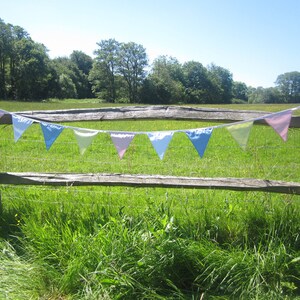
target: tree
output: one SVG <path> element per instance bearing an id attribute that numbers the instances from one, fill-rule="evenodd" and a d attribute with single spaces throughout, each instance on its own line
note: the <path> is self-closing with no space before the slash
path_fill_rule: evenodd
<path id="1" fill-rule="evenodd" d="M 138 91 L 146 75 L 145 68 L 148 64 L 148 61 L 145 48 L 141 45 L 137 44 L 133 42 L 123 43 L 120 45 L 120 49 L 118 63 L 118 70 L 125 80 L 127 84 L 128 97 L 130 102 L 134 103 L 138 102 Z"/>
<path id="2" fill-rule="evenodd" d="M 210 64 L 212 65 L 208 66 L 209 76 L 211 82 L 210 93 L 210 103 L 230 103 L 232 98 L 232 89 L 233 83 L 232 74 L 226 69 L 219 66 L 214 65 L 216 64 Z"/>
<path id="3" fill-rule="evenodd" d="M 248 101 L 248 88 L 246 84 L 242 82 L 234 81 L 233 83 L 232 90 L 232 94 L 234 98 L 239 99 L 246 101 Z"/>
<path id="4" fill-rule="evenodd" d="M 59 79 L 63 73 L 66 76 L 63 76 L 65 83 L 65 78 L 68 77 L 72 81 L 75 86 L 75 92 L 76 98 L 87 98 L 91 97 L 91 91 L 87 76 L 80 70 L 75 62 L 70 59 L 72 58 L 64 57 L 59 57 L 52 60 L 52 64 L 54 69 L 56 73 L 56 81 L 60 84 L 61 81 Z M 60 86 L 56 93 L 55 97 L 62 98 L 66 98 L 65 93 L 61 92 L 63 91 L 62 86 Z"/>
<path id="5" fill-rule="evenodd" d="M 59 75 L 59 81 L 60 91 L 59 98 L 65 99 L 68 98 L 77 98 L 77 92 L 76 87 L 74 83 L 70 77 L 67 74 L 63 73 Z"/>
<path id="6" fill-rule="evenodd" d="M 7 75 L 6 68 L 8 61 L 10 53 L 12 36 L 10 26 L 4 23 L 4 22 L 1 18 L 0 21 L 0 97 L 2 98 L 6 98 L 7 96 L 7 87 L 6 83 L 7 79 Z"/>
<path id="7" fill-rule="evenodd" d="M 73 51 L 70 57 L 71 62 L 75 64 L 80 72 L 77 72 L 78 76 L 78 85 L 77 83 L 78 98 L 91 98 L 94 96 L 92 92 L 92 88 L 88 77 L 91 70 L 92 69 L 93 59 L 82 51 Z"/>
<path id="8" fill-rule="evenodd" d="M 50 70 L 49 67 L 50 60 L 47 54 L 47 50 L 45 46 L 35 42 L 31 39 L 29 34 L 20 26 L 14 26 L 10 24 L 5 24 L 0 18 L 0 97 L 24 100 L 32 99 L 35 100 L 39 100 L 47 97 L 49 75 Z"/>
<path id="9" fill-rule="evenodd" d="M 258 87 L 258 88 L 254 89 L 256 88 L 251 89 L 250 93 L 249 94 L 249 98 L 248 102 L 251 103 L 255 104 L 256 103 L 280 103 L 282 102 L 282 98 L 278 89 L 273 87 L 269 88 Z"/>
<path id="10" fill-rule="evenodd" d="M 200 63 L 194 61 L 190 61 L 183 64 L 182 69 L 184 76 L 185 98 L 185 102 L 190 103 L 206 103 L 207 101 L 208 90 L 210 86 L 209 81 L 207 69 Z"/>
<path id="11" fill-rule="evenodd" d="M 46 48 L 43 44 L 35 43 L 24 29 L 18 26 L 12 26 L 12 45 L 9 60 L 9 73 L 10 77 L 9 94 L 11 98 L 23 100 L 39 100 L 47 97 L 47 90 L 49 67 L 49 59 Z"/>
<path id="12" fill-rule="evenodd" d="M 182 67 L 176 58 L 165 56 L 160 56 L 155 59 L 152 65 L 152 69 L 145 82 L 142 91 L 143 91 L 142 96 L 144 102 L 151 103 L 165 103 L 165 104 L 182 102 L 184 98 L 184 87 L 182 83 L 183 79 Z"/>
<path id="13" fill-rule="evenodd" d="M 83 74 L 88 75 L 91 69 L 92 69 L 93 59 L 88 55 L 81 51 L 76 51 L 74 50 L 70 56 L 70 60 L 75 64 L 76 64 L 79 70 L 82 71 Z"/>
<path id="14" fill-rule="evenodd" d="M 289 72 L 282 74 L 277 77 L 276 84 L 283 97 L 285 103 L 286 102 L 291 103 L 295 103 L 300 102 L 300 72 L 295 71 L 293 72 Z"/>
<path id="15" fill-rule="evenodd" d="M 103 40 L 97 44 L 100 48 L 94 52 L 96 56 L 94 63 L 89 76 L 89 79 L 92 83 L 92 88 L 94 93 L 99 97 L 103 97 L 106 101 L 111 102 L 116 102 L 117 96 L 117 90 L 116 79 L 118 68 L 119 61 L 120 43 L 113 39 Z"/>

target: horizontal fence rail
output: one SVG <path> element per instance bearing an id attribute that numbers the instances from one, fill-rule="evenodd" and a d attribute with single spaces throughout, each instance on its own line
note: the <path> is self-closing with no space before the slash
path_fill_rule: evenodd
<path id="1" fill-rule="evenodd" d="M 57 173 L 15 173 L 10 172 L 6 173 L 0 173 L 0 184 L 31 185 L 73 186 L 121 186 L 144 187 L 184 188 L 203 189 L 217 189 L 243 191 L 258 191 L 280 193 L 300 195 L 300 183 L 257 179 L 235 178 L 211 178 L 189 177 L 164 176 L 158 175 L 142 175 L 120 174 L 95 174 Z"/>
<path id="2" fill-rule="evenodd" d="M 40 121 L 51 122 L 62 122 L 85 121 L 131 120 L 146 119 L 163 119 L 186 120 L 208 121 L 219 122 L 234 122 L 263 117 L 270 113 L 264 111 L 236 110 L 216 108 L 202 108 L 175 106 L 128 106 L 124 107 L 117 107 L 90 109 L 47 110 L 45 111 L 30 111 L 14 112 L 17 114 Z M 300 128 L 300 116 L 293 116 L 289 127 Z M 0 119 L 0 124 L 11 124 L 11 115 L 7 114 Z M 264 124 L 265 120 L 259 120 L 258 123 Z"/>

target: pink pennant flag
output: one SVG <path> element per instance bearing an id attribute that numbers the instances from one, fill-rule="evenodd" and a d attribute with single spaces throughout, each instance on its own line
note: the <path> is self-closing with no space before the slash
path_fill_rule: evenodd
<path id="1" fill-rule="evenodd" d="M 278 133 L 283 140 L 284 141 L 288 140 L 287 139 L 288 131 L 292 115 L 292 110 L 287 110 L 289 111 L 286 111 L 274 114 L 268 117 L 264 118 L 267 123 Z"/>
<path id="2" fill-rule="evenodd" d="M 97 131 L 82 130 L 78 129 L 74 129 L 73 131 L 75 135 L 79 148 L 81 154 L 83 155 L 86 150 L 88 147 L 92 142 L 94 138 L 98 133 Z"/>
<path id="3" fill-rule="evenodd" d="M 250 121 L 250 122 L 235 124 L 231 125 L 226 127 L 227 129 L 243 150 L 247 149 L 246 148 L 250 132 L 253 125 L 253 121 Z"/>
<path id="4" fill-rule="evenodd" d="M 110 133 L 111 138 L 116 149 L 120 158 L 121 160 L 135 135 L 134 133 L 119 132 L 117 133 L 113 132 L 115 133 Z"/>

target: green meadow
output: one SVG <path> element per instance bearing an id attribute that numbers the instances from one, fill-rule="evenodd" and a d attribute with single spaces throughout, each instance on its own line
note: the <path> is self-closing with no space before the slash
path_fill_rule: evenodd
<path id="1" fill-rule="evenodd" d="M 300 196 L 260 192 L 240 192 L 208 189 L 204 190 L 176 188 L 97 187 L 93 186 L 81 187 L 17 186 L 1 184 L 0 189 L 1 195 L 0 212 L 0 299 L 61 299 L 203 299 L 300 299 Z M 224 127 L 214 130 L 202 159 L 184 133 L 175 133 L 162 161 L 158 156 L 146 135 L 136 135 L 122 159 L 120 159 L 108 133 L 98 134 L 84 154 L 80 154 L 72 129 L 65 129 L 47 152 L 39 123 L 27 129 L 18 142 L 14 142 L 12 125 L 0 125 L 0 172 L 52 172 L 153 174 L 201 177 L 239 177 L 300 182 L 300 129 L 289 128 L 288 141 L 284 143 L 270 126 L 253 125 L 246 150 L 244 152 Z M 192 121 L 136 121 L 73 122 L 64 125 L 103 130 L 149 131 L 201 128 L 218 124 Z M 51 101 L 44 103 L 25 103 L 0 101 L 0 109 L 11 111 L 95 107 L 103 107 L 96 101 L 87 102 L 70 100 L 64 101 Z M 226 108 L 271 111 L 280 111 L 297 105 L 227 105 Z"/>

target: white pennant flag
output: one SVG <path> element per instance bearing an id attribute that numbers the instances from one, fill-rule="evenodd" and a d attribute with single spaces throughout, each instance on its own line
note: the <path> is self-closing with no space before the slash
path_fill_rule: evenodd
<path id="1" fill-rule="evenodd" d="M 173 136 L 174 132 L 170 132 L 172 131 L 168 132 L 150 132 L 147 134 L 154 148 L 159 156 L 160 159 L 162 160 L 169 144 Z"/>
<path id="2" fill-rule="evenodd" d="M 73 131 L 75 135 L 80 151 L 81 154 L 83 155 L 86 150 L 92 142 L 94 138 L 98 133 L 97 131 L 91 131 L 76 129 L 73 130 Z"/>
<path id="3" fill-rule="evenodd" d="M 18 140 L 26 130 L 28 127 L 32 125 L 33 121 L 33 120 L 20 116 L 16 115 L 12 115 L 12 120 L 14 132 L 14 139 L 16 143 Z"/>

